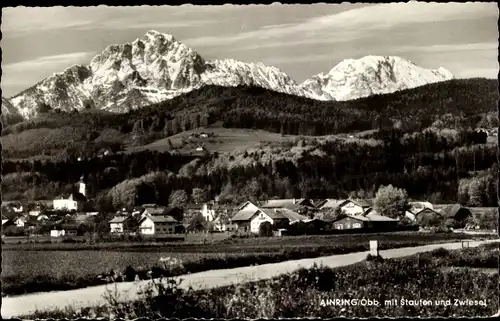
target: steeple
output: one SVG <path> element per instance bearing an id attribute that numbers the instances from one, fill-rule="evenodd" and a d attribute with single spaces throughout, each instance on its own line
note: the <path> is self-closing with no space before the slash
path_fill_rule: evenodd
<path id="1" fill-rule="evenodd" d="M 80 178 L 80 180 L 78 184 L 79 184 L 79 193 L 83 195 L 84 196 L 86 196 L 86 184 L 84 182 L 84 178 L 83 174 Z"/>

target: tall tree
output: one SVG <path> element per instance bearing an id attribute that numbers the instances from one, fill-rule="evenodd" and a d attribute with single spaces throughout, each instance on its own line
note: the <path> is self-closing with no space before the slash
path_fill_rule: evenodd
<path id="1" fill-rule="evenodd" d="M 381 186 L 378 190 L 375 196 L 374 204 L 374 208 L 379 214 L 387 216 L 393 218 L 400 218 L 404 216 L 405 211 L 409 208 L 407 192 L 403 189 L 394 187 L 391 185 L 386 186 Z"/>
<path id="2" fill-rule="evenodd" d="M 193 188 L 192 191 L 191 198 L 194 203 L 199 204 L 203 203 L 208 201 L 208 194 L 206 190 L 207 189 L 197 188 Z"/>
<path id="3" fill-rule="evenodd" d="M 183 190 L 175 190 L 174 192 L 170 194 L 169 199 L 169 205 L 170 207 L 174 207 L 185 208 L 187 204 L 188 200 L 188 196 L 186 192 Z"/>

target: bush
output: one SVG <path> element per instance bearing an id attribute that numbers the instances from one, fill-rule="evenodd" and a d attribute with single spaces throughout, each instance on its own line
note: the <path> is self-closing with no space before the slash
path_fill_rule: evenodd
<path id="1" fill-rule="evenodd" d="M 383 257 L 382 257 L 379 255 L 373 256 L 375 255 L 368 254 L 365 260 L 368 262 L 382 262 L 384 261 Z"/>
<path id="2" fill-rule="evenodd" d="M 134 281 L 137 273 L 133 267 L 129 265 L 129 266 L 126 267 L 123 274 L 124 274 L 125 280 L 131 282 L 129 281 Z"/>
<path id="3" fill-rule="evenodd" d="M 432 251 L 431 252 L 432 255 L 436 257 L 445 257 L 449 255 L 450 253 L 447 249 L 441 248 L 439 248 Z"/>
<path id="4" fill-rule="evenodd" d="M 272 228 L 272 224 L 271 223 L 266 221 L 266 222 L 261 223 L 259 227 L 259 235 L 262 237 L 271 237 L 273 234 Z"/>

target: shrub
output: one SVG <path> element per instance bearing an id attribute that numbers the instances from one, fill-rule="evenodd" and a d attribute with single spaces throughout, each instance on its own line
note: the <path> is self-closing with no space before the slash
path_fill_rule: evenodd
<path id="1" fill-rule="evenodd" d="M 271 237 L 273 234 L 272 228 L 272 224 L 271 223 L 266 221 L 266 222 L 261 223 L 259 227 L 259 235 L 262 237 Z"/>
<path id="2" fill-rule="evenodd" d="M 383 262 L 384 260 L 382 256 L 378 255 L 375 256 L 375 255 L 368 254 L 365 260 L 368 262 Z"/>
<path id="3" fill-rule="evenodd" d="M 431 252 L 432 255 L 436 257 L 445 257 L 449 255 L 450 253 L 447 249 L 441 248 L 439 248 L 432 251 Z"/>

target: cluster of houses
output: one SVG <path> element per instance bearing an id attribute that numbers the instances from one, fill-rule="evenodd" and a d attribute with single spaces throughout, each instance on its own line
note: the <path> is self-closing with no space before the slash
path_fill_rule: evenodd
<path id="1" fill-rule="evenodd" d="M 3 234 L 16 234 L 16 231 L 28 231 L 28 234 L 47 233 L 54 237 L 65 236 L 73 236 L 81 232 L 84 225 L 91 225 L 98 212 L 82 212 L 83 205 L 88 201 L 86 195 L 86 187 L 82 177 L 78 183 L 78 192 L 66 194 L 49 201 L 38 201 L 27 206 L 18 201 L 6 202 L 2 202 L 2 230 Z"/>
<path id="2" fill-rule="evenodd" d="M 139 233 L 145 235 L 155 235 L 176 233 L 189 230 L 189 222 L 195 214 L 201 214 L 205 222 L 210 222 L 211 230 L 215 232 L 259 233 L 261 224 L 268 221 L 273 227 L 287 226 L 301 222 L 313 224 L 318 221 L 327 222 L 333 228 L 339 230 L 368 229 L 389 230 L 396 229 L 400 220 L 382 215 L 373 208 L 373 200 L 367 199 L 348 199 L 344 200 L 328 199 L 321 200 L 301 199 L 278 199 L 259 202 L 248 201 L 236 207 L 221 205 L 214 201 L 202 204 L 188 204 L 185 209 L 164 207 L 153 204 L 145 204 L 135 209 L 130 213 L 122 212 L 109 222 L 111 233 Z M 404 213 L 405 219 L 415 225 L 424 226 L 430 226 L 437 225 L 448 219 L 455 221 L 459 224 L 467 219 L 472 214 L 469 209 L 458 204 L 435 205 L 425 202 L 410 202 L 410 209 Z M 322 215 L 326 212 L 331 212 L 339 207 L 343 215 L 332 221 Z M 182 221 L 173 217 L 184 217 Z"/>
<path id="3" fill-rule="evenodd" d="M 274 199 L 257 202 L 248 201 L 238 206 L 231 206 L 212 201 L 201 204 L 189 204 L 182 208 L 176 207 L 167 207 L 154 204 L 144 204 L 129 210 L 124 209 L 118 212 L 108 222 L 110 234 L 116 235 L 125 234 L 151 236 L 157 236 L 203 230 L 217 232 L 249 233 L 258 234 L 263 223 L 268 222 L 276 229 L 299 223 L 304 224 L 324 223 L 337 230 L 369 229 L 371 228 L 389 230 L 396 228 L 400 220 L 385 216 L 375 210 L 372 199 L 323 199 L 319 200 L 307 199 Z M 62 196 L 45 203 L 39 202 L 30 208 L 26 208 L 19 202 L 3 202 L 2 207 L 2 228 L 3 232 L 10 227 L 49 231 L 51 236 L 56 237 L 76 235 L 82 231 L 82 225 L 92 225 L 93 219 L 98 213 L 94 212 L 84 213 L 81 208 L 87 200 L 85 183 L 82 178 L 78 184 L 77 192 Z M 425 201 L 409 202 L 410 208 L 404 214 L 405 220 L 412 222 L 414 225 L 427 226 L 437 225 L 449 219 L 461 226 L 472 215 L 471 210 L 458 204 L 434 205 Z M 342 215 L 333 218 L 325 214 L 339 209 Z M 193 216 L 198 216 L 199 220 L 193 220 Z"/>

